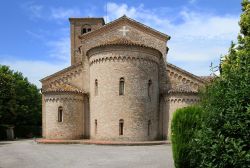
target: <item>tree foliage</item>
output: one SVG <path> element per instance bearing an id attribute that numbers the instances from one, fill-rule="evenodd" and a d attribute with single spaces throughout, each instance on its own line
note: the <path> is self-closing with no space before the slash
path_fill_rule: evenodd
<path id="1" fill-rule="evenodd" d="M 0 121 L 0 125 L 15 125 L 13 126 L 22 125 L 41 125 L 41 95 L 38 90 L 36 86 L 28 82 L 27 78 L 24 78 L 21 73 L 10 70 L 8 66 L 0 65 Z"/>
<path id="2" fill-rule="evenodd" d="M 205 111 L 203 127 L 197 134 L 193 144 L 193 158 L 192 162 L 194 167 L 202 167 L 224 168 L 228 167 L 241 168 L 250 167 L 250 89 L 250 2 L 247 0 L 242 0 L 242 15 L 239 24 L 241 29 L 238 38 L 238 43 L 236 44 L 232 43 L 228 53 L 221 62 L 221 72 L 220 77 L 217 77 L 206 89 L 203 95 L 203 100 L 202 105 Z"/>
<path id="3" fill-rule="evenodd" d="M 171 134 L 172 148 L 175 166 L 177 168 L 189 168 L 190 166 L 190 160 L 191 155 L 189 155 L 191 148 L 190 142 L 194 136 L 196 131 L 200 129 L 201 125 L 201 121 L 202 109 L 198 106 L 188 106 L 190 107 L 186 107 L 179 109 L 177 109 L 173 116 L 173 117 L 171 125 L 171 130 L 172 136 Z"/>

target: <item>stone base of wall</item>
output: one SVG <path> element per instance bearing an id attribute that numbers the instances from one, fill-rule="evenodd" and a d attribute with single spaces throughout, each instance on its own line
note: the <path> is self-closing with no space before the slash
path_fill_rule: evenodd
<path id="1" fill-rule="evenodd" d="M 87 144 L 104 145 L 116 145 L 135 146 L 139 146 L 154 145 L 158 145 L 171 144 L 171 142 L 169 141 L 137 141 L 133 142 L 119 141 L 105 141 L 91 140 L 87 139 L 75 140 L 57 140 L 41 139 L 38 139 L 34 140 L 38 143 L 45 144 Z"/>

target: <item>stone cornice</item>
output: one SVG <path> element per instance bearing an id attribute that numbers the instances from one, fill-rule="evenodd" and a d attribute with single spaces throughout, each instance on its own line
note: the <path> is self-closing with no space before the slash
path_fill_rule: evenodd
<path id="1" fill-rule="evenodd" d="M 101 18 L 69 18 L 70 23 L 82 21 L 87 21 L 85 20 L 89 21 L 94 20 L 98 20 L 102 21 L 102 24 L 105 25 L 105 23 L 104 18 L 100 17 Z"/>
<path id="2" fill-rule="evenodd" d="M 172 103 L 191 103 L 192 104 L 200 102 L 200 99 L 198 98 L 166 98 L 165 102 L 166 101 Z"/>
<path id="3" fill-rule="evenodd" d="M 146 48 L 148 47 L 143 48 L 140 46 L 135 46 L 133 45 L 128 48 L 120 43 L 119 42 L 117 46 L 115 42 L 114 46 L 113 44 L 106 46 L 101 45 L 100 47 L 94 47 L 87 52 L 87 57 L 88 55 L 90 65 L 97 63 L 107 62 L 111 61 L 115 62 L 134 61 L 132 62 L 137 61 L 148 64 L 155 63 L 155 64 L 159 64 L 160 59 L 161 55 L 161 52 L 153 48 Z M 123 54 L 127 51 L 128 51 L 132 54 L 125 55 Z M 136 52 L 140 53 L 140 55 L 134 55 L 131 53 Z M 117 53 L 115 54 L 109 54 L 107 53 Z M 98 55 L 98 57 L 95 56 Z"/>
<path id="4" fill-rule="evenodd" d="M 131 56 L 113 56 L 111 57 L 106 57 L 94 59 L 90 61 L 90 65 L 98 63 L 111 61 L 115 62 L 118 61 L 116 62 L 123 61 L 142 61 L 140 62 L 146 61 L 144 62 L 159 64 L 159 61 L 158 61 L 151 59 L 137 57 Z"/>
<path id="5" fill-rule="evenodd" d="M 79 36 L 80 39 L 84 40 L 90 38 L 94 36 L 98 36 L 101 33 L 108 31 L 114 27 L 114 26 L 121 25 L 126 23 L 131 25 L 132 26 L 137 28 L 146 33 L 153 35 L 153 36 L 165 41 L 168 41 L 170 38 L 171 37 L 167 35 L 149 27 L 132 19 L 127 17 L 124 14 L 124 16 L 117 19 L 111 22 L 96 30 Z"/>
<path id="6" fill-rule="evenodd" d="M 59 102 L 72 101 L 79 102 L 83 102 L 83 98 L 76 98 L 66 97 L 68 98 L 64 97 L 62 98 L 58 97 L 54 98 L 56 97 L 47 97 L 49 98 L 45 98 L 45 102 Z"/>

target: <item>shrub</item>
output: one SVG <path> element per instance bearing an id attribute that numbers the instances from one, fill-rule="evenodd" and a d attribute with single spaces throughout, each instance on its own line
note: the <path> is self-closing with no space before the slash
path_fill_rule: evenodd
<path id="1" fill-rule="evenodd" d="M 196 106 L 188 106 L 190 107 L 180 108 L 182 109 L 177 109 L 173 116 L 173 117 L 171 125 L 172 136 L 171 134 L 172 148 L 175 165 L 176 168 L 186 168 L 190 167 L 190 150 L 191 148 L 190 143 L 196 131 L 200 129 L 201 125 L 201 120 L 202 110 L 200 107 Z"/>

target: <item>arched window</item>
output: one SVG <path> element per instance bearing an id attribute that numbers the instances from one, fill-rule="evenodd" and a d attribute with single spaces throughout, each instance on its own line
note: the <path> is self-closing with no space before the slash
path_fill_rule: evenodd
<path id="1" fill-rule="evenodd" d="M 99 95 L 98 94 L 98 81 L 99 80 L 95 79 L 95 96 Z"/>
<path id="2" fill-rule="evenodd" d="M 151 120 L 148 120 L 148 136 L 150 136 L 151 123 Z"/>
<path id="3" fill-rule="evenodd" d="M 63 109 L 60 105 L 60 107 L 58 107 L 58 122 L 62 122 L 63 120 Z"/>
<path id="4" fill-rule="evenodd" d="M 124 120 L 122 119 L 120 119 L 119 122 L 119 135 L 123 135 L 124 124 Z"/>
<path id="5" fill-rule="evenodd" d="M 87 25 L 83 25 L 82 27 L 81 34 L 83 34 L 91 31 L 91 25 L 85 24 Z"/>
<path id="6" fill-rule="evenodd" d="M 119 88 L 119 95 L 124 95 L 125 85 L 125 81 L 123 77 L 121 79 L 120 77 Z"/>
<path id="7" fill-rule="evenodd" d="M 87 32 L 87 29 L 85 28 L 83 28 L 81 34 L 83 34 Z"/>
<path id="8" fill-rule="evenodd" d="M 95 134 L 97 134 L 97 119 L 95 119 Z"/>
<path id="9" fill-rule="evenodd" d="M 151 101 L 152 91 L 152 81 L 151 78 L 148 82 L 148 96 L 150 101 Z"/>

